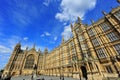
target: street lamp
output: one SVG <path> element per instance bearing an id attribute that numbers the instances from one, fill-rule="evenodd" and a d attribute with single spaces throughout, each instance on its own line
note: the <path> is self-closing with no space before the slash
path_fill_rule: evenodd
<path id="1" fill-rule="evenodd" d="M 35 78 L 37 73 L 37 65 L 35 64 L 33 68 L 34 69 L 34 73 L 33 73 L 32 77 Z"/>
<path id="2" fill-rule="evenodd" d="M 37 74 L 37 65 L 35 63 L 34 68 L 35 74 Z"/>

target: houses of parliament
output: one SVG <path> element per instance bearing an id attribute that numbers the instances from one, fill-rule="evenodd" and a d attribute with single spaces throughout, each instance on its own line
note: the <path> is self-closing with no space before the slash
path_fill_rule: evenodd
<path id="1" fill-rule="evenodd" d="M 80 18 L 78 16 L 78 20 L 73 24 L 75 25 L 70 25 L 73 36 L 68 40 L 66 42 L 63 38 L 61 44 L 50 52 L 48 52 L 47 47 L 42 53 L 39 49 L 37 52 L 34 45 L 29 51 L 27 46 L 25 50 L 21 50 L 21 44 L 19 43 L 15 46 L 8 63 L 7 64 L 2 75 L 2 76 L 6 76 L 10 75 L 14 76 L 23 75 L 30 75 L 34 73 L 34 72 L 38 75 L 60 76 L 64 76 L 68 77 L 79 78 L 86 77 L 90 79 L 100 80 L 104 77 L 116 77 L 120 76 L 120 6 L 114 8 L 113 7 L 109 13 L 103 12 L 105 11 L 102 12 L 104 16 L 96 22 L 92 21 L 91 20 L 92 24 L 88 26 L 88 25 L 82 23 Z"/>

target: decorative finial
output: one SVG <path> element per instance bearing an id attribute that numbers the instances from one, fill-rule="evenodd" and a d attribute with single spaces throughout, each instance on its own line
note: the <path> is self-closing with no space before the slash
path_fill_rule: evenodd
<path id="1" fill-rule="evenodd" d="M 40 47 L 38 50 L 39 53 L 41 53 Z"/>
<path id="2" fill-rule="evenodd" d="M 62 43 L 64 43 L 65 42 L 64 37 L 63 35 L 62 37 Z"/>
<path id="3" fill-rule="evenodd" d="M 81 19 L 82 18 L 78 17 L 78 23 L 82 24 Z"/>
<path id="4" fill-rule="evenodd" d="M 91 19 L 91 23 L 94 24 L 94 20 Z"/>
<path id="5" fill-rule="evenodd" d="M 72 22 L 70 25 L 71 29 L 73 28 Z"/>
<path id="6" fill-rule="evenodd" d="M 26 50 L 28 50 L 28 46 L 27 45 Z"/>
<path id="7" fill-rule="evenodd" d="M 47 54 L 48 53 L 48 49 L 46 48 L 45 47 L 44 54 Z"/>
<path id="8" fill-rule="evenodd" d="M 102 11 L 103 15 L 104 15 L 108 14 L 104 11 Z"/>
<path id="9" fill-rule="evenodd" d="M 35 49 L 35 44 L 34 42 L 33 48 Z"/>

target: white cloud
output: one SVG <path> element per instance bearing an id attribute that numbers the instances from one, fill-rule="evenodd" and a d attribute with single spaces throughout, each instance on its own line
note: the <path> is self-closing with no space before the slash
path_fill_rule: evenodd
<path id="1" fill-rule="evenodd" d="M 50 36 L 52 35 L 48 32 L 43 32 L 45 33 L 41 34 L 41 37 Z"/>
<path id="2" fill-rule="evenodd" d="M 57 13 L 55 17 L 57 18 L 55 19 L 59 19 L 61 21 L 68 21 L 72 22 L 76 21 L 76 20 L 78 16 L 82 18 L 83 20 L 85 13 L 89 10 L 90 10 L 94 8 L 96 4 L 96 0 L 73 0 L 75 1 L 71 0 L 62 0 L 60 5 L 60 9 L 61 9 L 59 13 Z"/>
<path id="3" fill-rule="evenodd" d="M 24 26 L 29 24 L 30 22 L 31 24 L 31 18 L 27 15 L 26 15 L 14 10 L 13 12 L 12 10 L 12 16 L 11 17 L 13 18 L 11 18 L 14 23 L 15 24 L 21 26 L 21 25 Z"/>
<path id="4" fill-rule="evenodd" d="M 47 36 L 48 36 L 52 35 L 48 32 L 45 32 L 43 33 Z"/>
<path id="5" fill-rule="evenodd" d="M 24 37 L 23 40 L 27 41 L 28 39 L 28 37 Z"/>
<path id="6" fill-rule="evenodd" d="M 28 47 L 28 51 L 29 49 L 30 51 L 31 47 L 32 49 L 34 44 L 30 43 L 26 43 L 28 44 L 23 44 L 21 47 L 21 49 L 25 50 L 26 48 L 27 47 Z M 42 52 L 43 50 L 44 52 L 45 46 L 43 46 L 35 45 L 35 48 L 38 52 L 39 48 Z"/>
<path id="7" fill-rule="evenodd" d="M 42 5 L 49 6 L 50 2 L 50 0 L 46 0 L 42 3 L 44 4 Z"/>
<path id="8" fill-rule="evenodd" d="M 14 48 L 17 43 L 22 40 L 22 38 L 18 36 L 14 35 L 11 36 L 11 37 L 7 39 L 7 41 L 11 48 Z"/>
<path id="9" fill-rule="evenodd" d="M 56 37 L 58 36 L 54 37 L 54 41 L 56 41 L 58 37 Z"/>
<path id="10" fill-rule="evenodd" d="M 71 28 L 69 24 L 68 26 L 65 26 L 64 28 L 64 32 L 63 30 L 62 35 L 66 41 L 67 40 L 72 36 Z"/>
<path id="11" fill-rule="evenodd" d="M 44 37 L 46 35 L 42 34 L 41 37 Z"/>
<path id="12" fill-rule="evenodd" d="M 11 49 L 5 46 L 1 45 L 0 46 L 0 53 L 10 53 L 11 51 Z"/>
<path id="13" fill-rule="evenodd" d="M 61 0 L 44 0 L 43 5 L 45 5 L 47 7 L 52 3 L 56 3 L 60 1 Z"/>

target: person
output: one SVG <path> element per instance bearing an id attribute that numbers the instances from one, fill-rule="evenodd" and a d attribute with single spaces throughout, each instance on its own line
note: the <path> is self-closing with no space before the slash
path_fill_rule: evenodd
<path id="1" fill-rule="evenodd" d="M 64 76 L 63 75 L 62 80 L 64 80 Z"/>
<path id="2" fill-rule="evenodd" d="M 61 80 L 61 76 L 60 75 L 60 80 Z"/>
<path id="3" fill-rule="evenodd" d="M 11 76 L 8 76 L 8 77 L 3 80 L 11 80 Z"/>
<path id="4" fill-rule="evenodd" d="M 43 77 L 42 80 L 45 80 Z"/>
<path id="5" fill-rule="evenodd" d="M 118 76 L 120 79 L 120 72 L 118 72 Z"/>
<path id="6" fill-rule="evenodd" d="M 31 77 L 31 80 L 33 80 L 33 74 Z"/>

